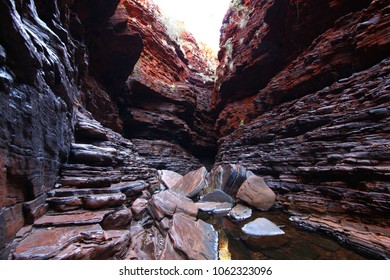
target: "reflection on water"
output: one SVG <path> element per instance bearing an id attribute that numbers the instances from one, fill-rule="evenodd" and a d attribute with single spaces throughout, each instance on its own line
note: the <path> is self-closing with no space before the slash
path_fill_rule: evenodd
<path id="1" fill-rule="evenodd" d="M 229 240 L 227 236 L 224 231 L 220 231 L 219 234 L 219 259 L 222 260 L 231 260 L 231 254 L 229 250 Z"/>
<path id="2" fill-rule="evenodd" d="M 289 215 L 279 210 L 264 212 L 255 211 L 250 219 L 244 221 L 238 222 L 233 221 L 226 217 L 215 215 L 201 218 L 214 225 L 219 232 L 220 259 L 226 260 L 231 259 L 242 260 L 251 259 L 268 260 L 266 259 L 283 260 L 290 260 L 341 259 L 347 259 L 352 260 L 365 258 L 358 254 L 340 245 L 336 242 L 318 233 L 301 230 L 295 227 L 288 219 Z M 243 233 L 241 229 L 245 224 L 260 217 L 264 217 L 281 227 L 286 234 L 284 235 L 268 237 L 251 237 Z"/>

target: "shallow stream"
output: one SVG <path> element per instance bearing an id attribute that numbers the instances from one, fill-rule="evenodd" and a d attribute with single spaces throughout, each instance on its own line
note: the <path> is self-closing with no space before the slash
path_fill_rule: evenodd
<path id="1" fill-rule="evenodd" d="M 220 259 L 245 260 L 253 260 L 255 259 L 264 260 L 341 260 L 346 259 L 351 260 L 366 259 L 364 257 L 347 248 L 342 246 L 336 241 L 316 232 L 310 232 L 299 229 L 292 222 L 288 220 L 289 215 L 281 210 L 272 210 L 274 211 L 264 212 L 254 211 L 252 217 L 246 220 L 239 222 L 233 221 L 228 217 L 221 215 L 204 216 L 202 219 L 209 223 L 213 224 L 215 229 L 219 231 L 219 253 Z M 243 233 L 241 229 L 245 224 L 261 217 L 266 218 L 280 227 L 285 233 L 285 235 L 274 236 L 270 237 L 251 237 Z"/>

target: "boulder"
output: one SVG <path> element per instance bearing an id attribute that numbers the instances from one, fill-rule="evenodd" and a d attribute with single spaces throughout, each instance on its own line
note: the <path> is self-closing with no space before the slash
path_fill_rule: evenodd
<path id="1" fill-rule="evenodd" d="M 252 209 L 241 204 L 237 204 L 229 213 L 228 216 L 235 220 L 240 221 L 244 220 L 251 217 L 252 215 Z"/>
<path id="2" fill-rule="evenodd" d="M 267 219 L 265 218 L 259 218 L 245 225 L 242 229 L 242 231 L 246 234 L 253 236 L 269 236 L 282 235 L 286 233 L 282 230 L 276 225 Z"/>
<path id="3" fill-rule="evenodd" d="M 258 176 L 251 176 L 242 184 L 237 193 L 237 198 L 260 210 L 265 211 L 269 210 L 273 206 L 275 202 L 276 196 L 274 192 L 270 189 L 262 178 Z"/>
<path id="4" fill-rule="evenodd" d="M 151 212 L 157 221 L 161 221 L 165 217 L 172 217 L 176 213 L 181 213 L 190 216 L 195 219 L 198 213 L 198 207 L 193 201 L 186 197 L 172 191 L 168 190 L 160 192 L 154 195 L 150 201 L 150 206 Z"/>
<path id="5" fill-rule="evenodd" d="M 172 225 L 169 231 L 169 235 L 173 243 L 173 247 L 184 255 L 189 260 L 218 260 L 218 233 L 214 230 L 213 226 L 201 220 L 195 221 L 185 215 L 175 214 L 172 220 Z"/>
<path id="6" fill-rule="evenodd" d="M 209 193 L 203 197 L 200 201 L 203 202 L 219 202 L 221 203 L 226 202 L 232 204 L 234 203 L 234 199 L 229 195 L 224 192 L 223 190 L 217 189 L 210 193 Z"/>
<path id="7" fill-rule="evenodd" d="M 113 211 L 107 215 L 105 217 L 101 224 L 102 228 L 105 230 L 107 230 L 128 229 L 131 222 L 133 216 L 131 210 L 124 206 L 124 207 Z"/>
<path id="8" fill-rule="evenodd" d="M 207 174 L 207 171 L 205 167 L 201 167 L 200 169 L 190 172 L 181 178 L 171 189 L 171 190 L 188 197 L 191 198 L 197 195 L 207 184 L 206 178 Z"/>
<path id="9" fill-rule="evenodd" d="M 223 165 L 217 166 L 212 169 L 208 177 L 208 183 L 210 188 L 215 189 L 220 189 L 232 196 L 235 196 L 238 190 L 242 183 L 246 180 L 247 176 L 246 175 L 247 171 L 243 166 L 235 164 L 227 164 Z"/>
<path id="10" fill-rule="evenodd" d="M 160 181 L 163 185 L 169 189 L 171 189 L 183 176 L 180 174 L 173 171 L 167 170 L 159 170 L 158 172 Z"/>
<path id="11" fill-rule="evenodd" d="M 148 205 L 148 200 L 147 200 L 143 198 L 137 198 L 133 203 L 131 208 L 132 212 L 134 215 L 135 219 L 140 219 L 145 211 Z"/>

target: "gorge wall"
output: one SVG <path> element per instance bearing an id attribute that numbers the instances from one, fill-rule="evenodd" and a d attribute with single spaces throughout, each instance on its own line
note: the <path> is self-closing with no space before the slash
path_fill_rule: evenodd
<path id="1" fill-rule="evenodd" d="M 109 186 L 113 183 L 143 181 L 141 189 L 152 188 L 156 182 L 156 170 L 149 168 L 138 155 L 133 144 L 109 128 L 121 132 L 122 126 L 115 95 L 123 85 L 131 72 L 143 48 L 142 39 L 138 33 L 130 30 L 126 24 L 118 26 L 111 19 L 120 1 L 35 1 L 31 0 L 21 1 L 5 0 L 0 3 L 2 13 L 0 28 L 0 108 L 0 120 L 1 124 L 0 143 L 0 259 L 6 259 L 15 246 L 14 239 L 20 229 L 33 223 L 50 208 L 77 209 L 81 202 L 80 198 L 73 197 L 49 201 L 48 195 L 50 191 L 65 184 L 69 187 L 84 185 L 84 187 Z M 103 128 L 93 117 L 101 121 L 107 128 Z"/>
<path id="2" fill-rule="evenodd" d="M 210 61 L 204 57 L 191 34 L 171 25 L 150 0 L 53 0 L 1 0 L 0 5 L 0 159 L 0 259 L 14 258 L 144 258 L 137 246 L 142 242 L 152 252 L 159 240 L 149 240 L 149 236 L 162 237 L 148 215 L 141 215 L 150 200 L 156 204 L 178 200 L 175 195 L 162 192 L 160 197 L 150 197 L 160 186 L 156 169 L 168 169 L 184 174 L 203 165 L 211 168 L 215 155 L 217 164 L 238 163 L 263 178 L 277 194 L 277 202 L 293 214 L 292 220 L 305 228 L 324 231 L 372 257 L 390 258 L 390 225 L 387 217 L 390 213 L 390 135 L 389 131 L 390 79 L 390 7 L 385 1 L 301 0 L 233 0 L 223 22 L 216 81 Z M 55 252 L 35 251 L 31 245 L 43 235 L 53 239 Z M 133 215 L 148 225 L 148 231 L 139 231 L 138 224 L 127 231 Z M 165 242 L 165 256 L 181 258 L 169 242 Z M 179 219 L 192 226 L 196 217 L 172 219 L 180 230 Z M 183 200 L 182 211 L 193 213 L 191 201 Z M 71 235 L 78 244 L 66 243 Z M 44 227 L 54 227 L 53 233 L 45 232 Z M 170 214 L 159 222 L 163 228 Z M 21 239 L 25 242 L 15 251 Z"/>
<path id="3" fill-rule="evenodd" d="M 386 218 L 390 212 L 389 171 L 389 121 L 390 111 L 389 70 L 390 24 L 389 7 L 387 1 L 328 1 L 246 1 L 234 1 L 224 20 L 219 57 L 218 77 L 213 102 L 218 114 L 216 125 L 219 149 L 217 163 L 240 163 L 255 173 L 264 176 L 267 182 L 278 194 L 278 202 L 296 215 L 293 219 L 306 228 L 323 230 L 352 245 L 373 254 L 389 255 L 389 222 Z"/>

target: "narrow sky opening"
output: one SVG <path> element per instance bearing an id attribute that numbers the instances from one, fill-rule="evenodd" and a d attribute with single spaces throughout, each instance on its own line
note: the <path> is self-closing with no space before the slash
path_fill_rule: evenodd
<path id="1" fill-rule="evenodd" d="M 153 0 L 160 8 L 162 13 L 167 16 L 168 16 L 174 20 L 183 21 L 185 24 L 187 31 L 191 32 L 198 42 L 202 42 L 208 45 L 212 49 L 217 52 L 219 48 L 220 28 L 221 28 L 223 19 L 229 7 L 231 0 Z"/>

